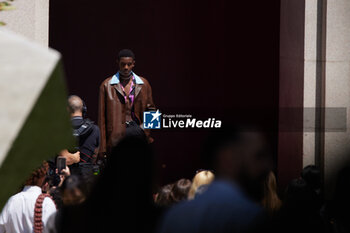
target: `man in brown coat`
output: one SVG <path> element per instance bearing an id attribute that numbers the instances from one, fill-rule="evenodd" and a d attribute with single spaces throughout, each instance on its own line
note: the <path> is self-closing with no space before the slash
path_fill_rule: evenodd
<path id="1" fill-rule="evenodd" d="M 98 122 L 100 127 L 101 137 L 100 151 L 99 152 L 100 156 L 107 155 L 110 153 L 112 148 L 125 136 L 134 136 L 144 138 L 150 143 L 154 140 L 150 136 L 150 130 L 143 130 L 143 111 L 155 110 L 155 106 L 152 97 L 152 90 L 150 84 L 146 79 L 135 74 L 132 70 L 135 65 L 135 57 L 132 51 L 127 49 L 124 49 L 119 52 L 117 62 L 119 66 L 119 71 L 114 75 L 104 80 L 100 86 L 99 99 L 99 118 Z"/>

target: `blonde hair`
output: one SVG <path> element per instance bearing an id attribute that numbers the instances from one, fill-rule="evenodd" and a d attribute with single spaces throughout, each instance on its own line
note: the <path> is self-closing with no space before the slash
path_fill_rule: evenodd
<path id="1" fill-rule="evenodd" d="M 282 204 L 282 203 L 277 194 L 277 189 L 276 178 L 273 172 L 271 170 L 266 179 L 264 183 L 264 197 L 262 201 L 262 202 L 263 207 L 267 210 L 267 212 L 271 215 L 277 212 L 280 208 Z"/>
<path id="2" fill-rule="evenodd" d="M 214 174 L 211 171 L 205 170 L 198 173 L 194 176 L 190 190 L 188 195 L 188 199 L 194 199 L 196 192 L 199 187 L 203 185 L 207 185 L 211 183 L 214 179 L 215 178 Z"/>

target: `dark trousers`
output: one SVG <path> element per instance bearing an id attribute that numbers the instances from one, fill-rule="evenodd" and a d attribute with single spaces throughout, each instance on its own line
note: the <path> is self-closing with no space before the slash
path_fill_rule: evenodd
<path id="1" fill-rule="evenodd" d="M 126 130 L 125 137 L 134 137 L 146 140 L 146 136 L 143 129 L 134 121 L 129 121 L 131 122 L 126 122 Z"/>

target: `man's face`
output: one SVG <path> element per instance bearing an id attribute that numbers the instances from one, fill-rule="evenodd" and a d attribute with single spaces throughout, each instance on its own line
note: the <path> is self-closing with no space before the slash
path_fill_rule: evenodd
<path id="1" fill-rule="evenodd" d="M 123 76 L 128 76 L 131 74 L 133 67 L 134 69 L 135 63 L 135 62 L 133 58 L 131 57 L 121 57 L 119 61 L 118 60 L 119 69 L 119 73 Z"/>
<path id="2" fill-rule="evenodd" d="M 260 200 L 263 189 L 262 182 L 272 167 L 271 158 L 266 141 L 263 135 L 257 132 L 244 132 L 246 133 L 241 133 L 239 141 L 233 144 L 227 146 L 220 151 L 218 155 L 217 167 L 218 175 L 232 180 L 239 184 L 245 191 L 247 195 L 256 200 Z"/>
<path id="3" fill-rule="evenodd" d="M 259 181 L 263 180 L 272 167 L 271 160 L 271 156 L 269 151 L 267 147 L 266 139 L 262 135 L 258 133 L 246 133 L 245 138 L 246 136 L 245 144 L 243 147 L 242 155 L 243 161 L 242 159 L 241 173 L 247 181 Z"/>
<path id="4" fill-rule="evenodd" d="M 272 168 L 272 161 L 270 152 L 268 149 L 266 139 L 261 134 L 257 133 L 245 133 L 245 138 L 242 149 L 241 158 L 242 158 L 239 175 L 239 180 L 243 188 L 248 196 L 253 199 L 258 201 L 263 197 L 263 193 L 264 189 L 263 182 L 265 180 L 268 173 Z"/>

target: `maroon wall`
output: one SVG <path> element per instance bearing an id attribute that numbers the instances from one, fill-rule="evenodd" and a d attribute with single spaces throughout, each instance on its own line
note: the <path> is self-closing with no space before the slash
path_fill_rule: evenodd
<path id="1" fill-rule="evenodd" d="M 291 179 L 299 177 L 302 169 L 303 143 L 303 109 L 304 75 L 304 36 L 305 14 L 305 0 L 281 0 L 280 60 L 280 79 L 279 106 L 280 106 L 278 146 L 278 174 L 280 187 L 285 187 Z"/>
<path id="2" fill-rule="evenodd" d="M 223 120 L 224 124 L 232 122 L 236 123 L 242 120 L 253 121 L 272 131 L 277 128 L 278 116 L 279 19 L 279 0 L 263 1 L 225 1 L 155 0 L 105 1 L 99 2 L 87 0 L 50 0 L 50 46 L 60 51 L 63 57 L 70 94 L 79 94 L 87 103 L 89 117 L 96 121 L 97 114 L 98 87 L 103 80 L 117 71 L 115 62 L 118 51 L 123 48 L 131 48 L 136 54 L 136 73 L 147 78 L 152 85 L 154 101 L 163 113 L 186 113 L 205 118 L 212 117 Z M 202 141 L 208 130 L 162 130 L 154 131 L 155 142 L 154 147 L 156 152 L 160 182 L 164 183 L 183 177 L 192 177 L 196 169 L 200 168 L 199 155 Z M 273 132 L 270 136 L 272 148 L 277 149 L 277 136 Z"/>

